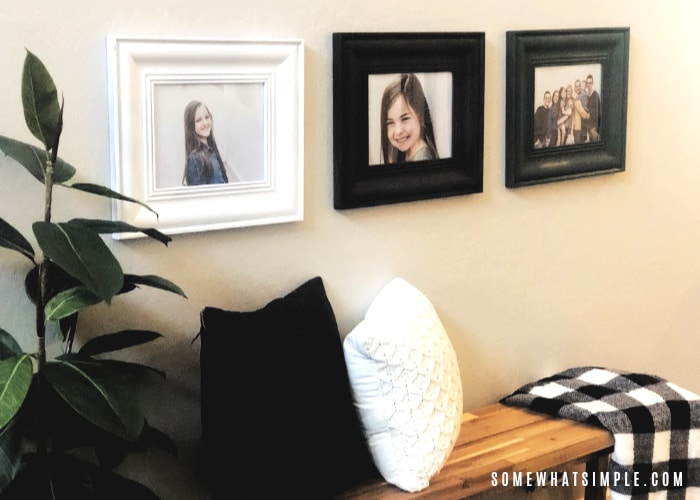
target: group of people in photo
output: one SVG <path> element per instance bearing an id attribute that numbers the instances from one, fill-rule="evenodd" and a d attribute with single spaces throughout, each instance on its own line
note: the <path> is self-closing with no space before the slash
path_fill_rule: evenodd
<path id="1" fill-rule="evenodd" d="M 536 149 L 587 143 L 600 141 L 600 96 L 594 88 L 594 81 L 593 76 L 589 74 L 585 79 L 576 79 L 573 84 L 567 84 L 551 91 L 547 89 L 543 95 L 543 103 L 537 107 L 534 117 L 534 145 Z"/>

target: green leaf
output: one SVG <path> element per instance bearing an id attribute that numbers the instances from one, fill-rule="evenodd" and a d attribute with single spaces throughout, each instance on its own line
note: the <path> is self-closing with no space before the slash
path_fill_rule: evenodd
<path id="1" fill-rule="evenodd" d="M 56 87 L 50 74 L 42 62 L 28 50 L 24 63 L 22 83 L 22 99 L 26 124 L 34 136 L 44 144 L 48 151 L 52 148 L 60 131 L 60 123 L 61 108 L 58 100 Z"/>
<path id="2" fill-rule="evenodd" d="M 115 351 L 130 347 L 147 343 L 163 336 L 156 332 L 144 330 L 125 330 L 118 332 L 99 336 L 92 339 L 85 343 L 79 351 L 80 355 L 89 356 Z"/>
<path id="3" fill-rule="evenodd" d="M 128 389 L 124 394 L 130 405 L 134 405 L 139 395 L 146 393 L 166 379 L 165 372 L 150 366 L 139 363 L 103 358 L 103 359 L 86 356 L 82 353 L 78 354 L 69 353 L 58 356 L 56 361 L 71 363 L 82 368 L 87 372 L 93 374 L 95 378 L 116 386 L 122 386 Z"/>
<path id="4" fill-rule="evenodd" d="M 24 412 L 20 412 L 9 424 L 0 431 L 0 491 L 5 492 L 7 488 L 17 475 L 22 461 L 25 424 Z"/>
<path id="5" fill-rule="evenodd" d="M 18 356 L 24 353 L 22 349 L 14 337 L 9 333 L 3 329 L 0 328 L 0 360 L 4 360 L 14 356 Z"/>
<path id="6" fill-rule="evenodd" d="M 72 315 L 89 306 L 102 302 L 102 299 L 98 297 L 87 288 L 83 286 L 78 286 L 58 293 L 48 301 L 45 307 L 45 319 L 48 321 L 54 321 L 62 319 Z"/>
<path id="7" fill-rule="evenodd" d="M 45 365 L 43 375 L 61 398 L 78 414 L 104 431 L 130 442 L 136 442 L 144 425 L 145 418 L 134 395 L 139 391 L 139 386 L 127 377 L 122 377 L 97 360 L 79 360 L 75 357 L 68 358 L 62 357 Z"/>
<path id="8" fill-rule="evenodd" d="M 120 383 L 125 379 L 129 379 L 134 385 L 134 390 L 130 393 L 129 397 L 133 399 L 135 394 L 139 392 L 143 392 L 147 386 L 151 386 L 162 381 L 166 378 L 165 372 L 150 366 L 137 363 L 108 359 L 100 359 L 99 362 L 105 367 L 116 373 L 120 374 L 121 378 Z"/>
<path id="9" fill-rule="evenodd" d="M 74 184 L 64 186 L 97 195 L 138 204 L 150 211 L 158 217 L 158 214 L 150 207 L 146 204 L 138 200 L 126 196 L 103 186 L 89 183 L 72 183 Z"/>
<path id="10" fill-rule="evenodd" d="M 45 181 L 45 174 L 46 164 L 49 157 L 46 151 L 31 145 L 2 136 L 0 136 L 0 149 L 8 156 L 12 158 L 26 168 L 42 185 Z M 62 183 L 71 179 L 76 174 L 76 169 L 72 166 L 60 158 L 57 158 L 54 168 L 54 173 L 53 178 L 55 183 Z"/>
<path id="11" fill-rule="evenodd" d="M 78 319 L 78 313 L 59 319 L 59 331 L 61 335 L 63 341 L 68 341 L 71 346 L 73 338 L 74 339 L 76 331 Z"/>
<path id="12" fill-rule="evenodd" d="M 19 252 L 34 262 L 34 251 L 32 246 L 21 233 L 8 223 L 4 219 L 0 218 L 0 247 L 8 248 Z"/>
<path id="13" fill-rule="evenodd" d="M 90 227 L 94 231 L 103 234 L 127 232 L 141 232 L 152 238 L 157 240 L 166 245 L 172 240 L 172 238 L 152 228 L 141 228 L 119 221 L 111 221 L 91 219 L 72 219 L 69 223 L 77 222 L 86 227 Z"/>
<path id="14" fill-rule="evenodd" d="M 35 306 L 39 302 L 38 298 L 39 274 L 42 267 L 46 268 L 46 272 L 48 281 L 47 287 L 44 291 L 46 300 L 51 298 L 61 291 L 69 289 L 80 285 L 79 281 L 49 260 L 44 260 L 41 264 L 37 264 L 28 271 L 24 281 L 26 294 Z"/>
<path id="15" fill-rule="evenodd" d="M 177 447 L 170 437 L 161 431 L 152 427 L 146 421 L 141 437 L 141 441 L 146 447 L 151 448 L 159 449 L 173 456 L 177 456 L 178 452 Z"/>
<path id="16" fill-rule="evenodd" d="M 137 285 L 143 285 L 171 292 L 186 298 L 187 297 L 183 290 L 176 284 L 164 278 L 154 275 L 140 275 L 124 274 L 124 281 L 126 283 Z"/>
<path id="17" fill-rule="evenodd" d="M 34 222 L 33 228 L 37 241 L 45 256 L 65 271 L 77 279 L 98 297 L 109 303 L 112 297 L 121 290 L 123 282 L 123 274 L 120 264 L 98 234 L 87 227 L 72 222 L 55 224 L 46 222 Z"/>
<path id="18" fill-rule="evenodd" d="M 0 361 L 0 428 L 4 427 L 11 421 L 21 408 L 23 403 L 29 392 L 33 375 L 33 367 L 30 355 L 26 354 L 22 354 Z"/>

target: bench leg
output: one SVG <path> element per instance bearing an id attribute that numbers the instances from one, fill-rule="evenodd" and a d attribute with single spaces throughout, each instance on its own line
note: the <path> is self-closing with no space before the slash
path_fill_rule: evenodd
<path id="1" fill-rule="evenodd" d="M 607 473 L 608 463 L 608 455 L 606 454 L 592 459 L 586 462 L 586 470 L 589 480 L 588 485 L 585 489 L 585 500 L 606 500 L 607 488 L 599 485 L 599 478 L 602 477 L 602 473 Z M 596 478 L 594 486 L 592 481 L 594 474 Z"/>

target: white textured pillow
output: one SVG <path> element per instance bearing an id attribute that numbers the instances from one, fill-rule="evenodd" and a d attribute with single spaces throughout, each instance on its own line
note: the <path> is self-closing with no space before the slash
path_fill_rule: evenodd
<path id="1" fill-rule="evenodd" d="M 455 352 L 432 304 L 421 292 L 403 279 L 395 278 L 383 287 L 369 308 L 364 319 L 346 337 L 343 343 L 348 372 L 355 400 L 376 466 L 386 481 L 406 491 L 415 492 L 427 487 L 431 478 L 440 470 L 453 448 L 460 430 L 463 405 L 461 380 Z"/>

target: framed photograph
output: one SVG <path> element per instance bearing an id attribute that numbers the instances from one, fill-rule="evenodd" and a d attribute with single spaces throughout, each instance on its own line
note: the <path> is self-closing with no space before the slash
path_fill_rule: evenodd
<path id="1" fill-rule="evenodd" d="M 173 234 L 296 221 L 303 219 L 303 42 L 299 40 L 256 41 L 144 38 L 109 36 L 107 40 L 110 101 L 110 129 L 112 148 L 112 182 L 114 190 L 145 203 L 157 213 L 158 218 L 144 206 L 124 201 L 114 201 L 113 218 L 138 227 L 153 227 L 167 234 Z M 115 238 L 138 237 L 141 232 L 114 234 Z"/>
<path id="2" fill-rule="evenodd" d="M 515 187 L 625 171 L 625 161 L 629 39 L 629 27 L 570 30 L 507 31 L 506 100 L 506 187 Z"/>
<path id="3" fill-rule="evenodd" d="M 482 192 L 483 186 L 484 42 L 484 33 L 333 33 L 333 120 L 334 168 L 334 208 L 344 209 Z"/>

